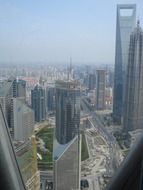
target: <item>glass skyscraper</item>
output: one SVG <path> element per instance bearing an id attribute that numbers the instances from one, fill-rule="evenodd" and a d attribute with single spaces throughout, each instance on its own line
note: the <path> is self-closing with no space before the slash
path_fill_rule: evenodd
<path id="1" fill-rule="evenodd" d="M 129 56 L 129 60 L 127 70 L 126 85 L 124 107 L 125 107 L 124 112 L 123 121 L 124 131 L 126 132 L 137 129 L 143 129 L 143 33 L 138 21 L 138 25 L 134 32 L 131 34 L 130 41 Z"/>
<path id="2" fill-rule="evenodd" d="M 57 81 L 56 84 L 56 124 L 53 155 L 54 163 L 54 190 L 79 190 L 80 188 L 80 138 L 79 134 L 80 116 L 80 89 L 78 83 L 75 81 Z"/>
<path id="3" fill-rule="evenodd" d="M 46 102 L 45 97 L 45 89 L 42 88 L 42 86 L 36 85 L 34 89 L 31 92 L 31 106 L 34 111 L 35 115 L 35 121 L 38 122 L 44 121 L 46 118 L 46 107 L 45 100 Z"/>
<path id="4" fill-rule="evenodd" d="M 121 123 L 121 120 L 123 108 L 123 102 L 125 83 L 125 78 L 128 60 L 128 55 L 129 45 L 130 35 L 134 28 L 135 28 L 136 18 L 136 5 L 134 4 L 130 4 L 128 5 L 118 5 L 117 8 L 117 15 L 116 34 L 116 44 L 115 61 L 115 65 L 114 84 L 114 90 L 113 109 L 113 117 L 115 122 L 119 124 Z"/>

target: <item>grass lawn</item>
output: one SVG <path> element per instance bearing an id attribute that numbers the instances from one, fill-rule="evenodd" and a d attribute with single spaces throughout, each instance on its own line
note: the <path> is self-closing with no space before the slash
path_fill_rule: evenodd
<path id="1" fill-rule="evenodd" d="M 45 144 L 45 148 L 49 149 L 48 150 L 47 152 L 43 152 L 39 149 L 41 148 L 37 148 L 37 152 L 42 156 L 42 160 L 38 160 L 38 168 L 41 169 L 52 169 L 53 167 L 52 153 L 53 153 L 53 128 L 48 128 L 48 126 L 47 126 L 44 128 L 36 134 L 37 137 L 43 140 Z"/>
<path id="2" fill-rule="evenodd" d="M 41 169 L 51 169 L 52 171 L 53 167 L 53 162 L 52 158 L 53 150 L 53 135 L 54 131 L 53 128 L 48 128 L 48 126 L 47 126 L 44 128 L 36 134 L 36 137 L 41 138 L 45 143 L 45 148 L 49 149 L 48 150 L 47 152 L 43 152 L 39 149 L 41 148 L 37 148 L 37 152 L 42 156 L 42 160 L 38 160 L 38 168 Z M 86 135 L 82 134 L 82 138 L 81 141 L 82 139 L 81 148 L 81 161 L 83 161 L 90 157 L 89 156 L 86 142 L 85 136 Z"/>

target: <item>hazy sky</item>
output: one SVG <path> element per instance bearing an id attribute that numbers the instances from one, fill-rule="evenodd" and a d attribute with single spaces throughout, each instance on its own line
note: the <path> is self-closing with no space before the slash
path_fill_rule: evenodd
<path id="1" fill-rule="evenodd" d="M 143 0 L 0 0 L 0 62 L 54 62 L 69 62 L 70 56 L 72 57 L 73 62 L 78 62 L 82 63 L 95 62 L 114 63 L 115 39 L 116 9 L 116 4 L 125 3 L 137 3 L 137 16 L 143 24 Z"/>

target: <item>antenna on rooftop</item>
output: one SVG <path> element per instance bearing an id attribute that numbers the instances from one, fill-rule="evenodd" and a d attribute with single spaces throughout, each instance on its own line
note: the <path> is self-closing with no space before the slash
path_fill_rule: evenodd
<path id="1" fill-rule="evenodd" d="M 73 75 L 72 71 L 73 73 L 72 61 L 72 57 L 70 57 L 70 62 L 69 67 L 67 67 L 68 76 L 68 80 L 69 80 L 73 79 Z"/>

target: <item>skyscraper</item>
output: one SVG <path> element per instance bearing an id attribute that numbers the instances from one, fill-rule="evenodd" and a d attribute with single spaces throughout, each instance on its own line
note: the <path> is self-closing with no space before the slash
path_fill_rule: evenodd
<path id="1" fill-rule="evenodd" d="M 19 97 L 19 99 L 20 99 L 24 102 L 26 102 L 26 81 L 19 79 L 15 79 L 13 82 L 13 97 L 16 97 L 14 98 Z"/>
<path id="2" fill-rule="evenodd" d="M 8 123 L 8 125 L 11 129 L 11 100 L 14 96 L 15 98 L 17 97 L 24 102 L 26 101 L 26 82 L 23 80 L 16 80 L 16 78 L 12 77 L 10 77 L 10 78 L 2 83 L 0 89 L 0 102 L 2 106 L 4 113 Z"/>
<path id="3" fill-rule="evenodd" d="M 105 70 L 97 70 L 96 73 L 96 100 L 95 104 L 96 110 L 101 110 L 105 109 Z"/>
<path id="4" fill-rule="evenodd" d="M 96 83 L 96 75 L 91 73 L 89 75 L 88 86 L 89 90 L 91 90 L 95 89 Z"/>
<path id="5" fill-rule="evenodd" d="M 139 129 L 139 128 L 143 129 L 143 32 L 138 21 L 138 23 L 137 27 L 131 35 L 130 40 L 129 55 L 127 71 L 126 82 L 124 108 L 123 123 L 124 131 L 127 132 L 131 130 Z"/>
<path id="6" fill-rule="evenodd" d="M 123 97 L 125 85 L 125 78 L 128 60 L 128 55 L 129 45 L 130 35 L 133 30 L 135 26 L 136 20 L 136 5 L 132 4 L 128 4 L 130 5 L 118 5 L 117 8 L 117 15 L 116 34 L 116 43 L 115 62 L 114 82 L 114 89 L 113 108 L 113 115 L 114 121 L 118 123 L 119 125 L 121 122 L 121 120 L 123 108 Z"/>
<path id="7" fill-rule="evenodd" d="M 37 84 L 33 90 L 31 90 L 31 100 L 32 106 L 31 104 L 33 111 L 34 109 L 35 117 L 35 121 L 40 122 L 45 120 L 46 118 L 46 111 L 45 96 L 45 89 L 44 89 L 40 86 L 38 85 Z"/>
<path id="8" fill-rule="evenodd" d="M 13 98 L 12 100 L 11 98 L 11 125 L 12 131 L 11 133 L 14 140 L 24 141 L 28 140 L 28 139 L 32 134 L 34 126 L 34 111 L 29 107 L 17 98 Z"/>
<path id="9" fill-rule="evenodd" d="M 78 83 L 75 81 L 57 81 L 56 84 L 56 124 L 53 155 L 54 163 L 54 189 L 57 190 L 79 190 L 80 188 L 80 138 L 79 134 L 80 116 L 80 89 Z"/>
<path id="10" fill-rule="evenodd" d="M 53 112 L 55 109 L 55 87 L 53 86 L 48 86 L 46 89 L 46 101 L 47 111 L 49 112 Z"/>
<path id="11" fill-rule="evenodd" d="M 11 118 L 10 120 L 11 114 L 11 100 L 13 97 L 13 84 L 14 78 L 12 78 L 14 77 L 10 78 L 2 84 L 2 85 L 0 89 L 0 103 L 2 107 L 3 111 L 7 121 L 9 128 L 11 128 L 10 124 L 11 124 L 10 122 Z"/>

